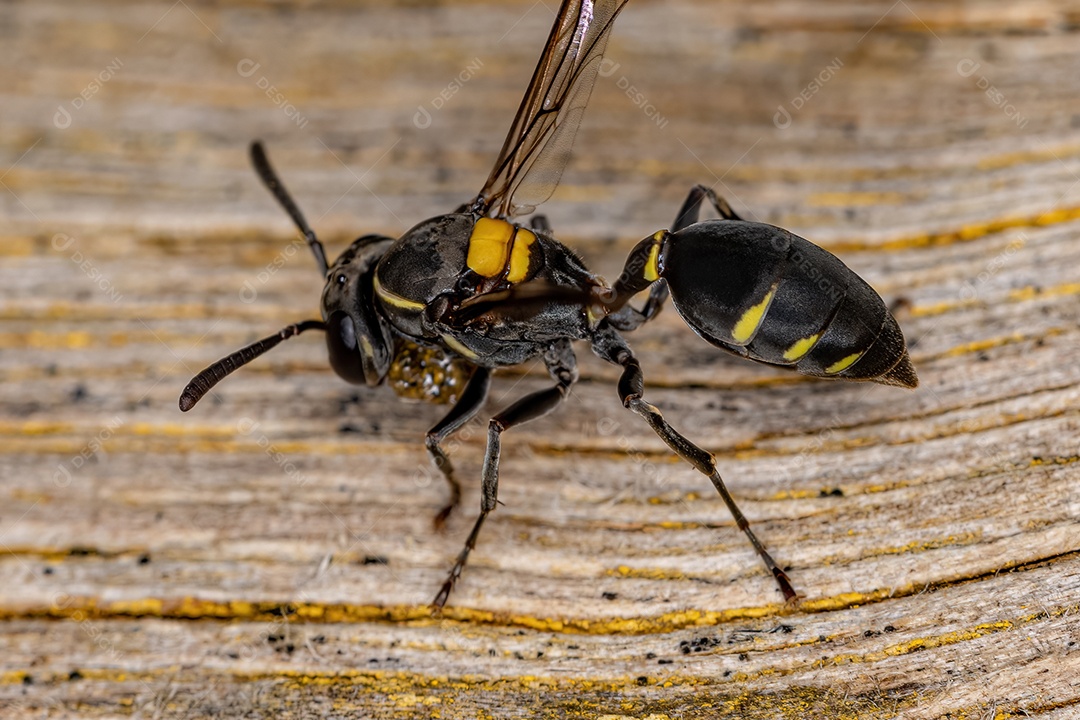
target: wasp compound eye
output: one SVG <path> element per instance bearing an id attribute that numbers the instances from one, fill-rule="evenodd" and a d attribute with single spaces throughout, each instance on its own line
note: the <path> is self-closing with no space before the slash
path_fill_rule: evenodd
<path id="1" fill-rule="evenodd" d="M 330 363 L 335 372 L 346 381 L 355 384 L 365 384 L 366 380 L 364 371 L 362 354 L 358 345 L 356 329 L 353 321 L 345 311 L 338 310 L 331 313 L 327 321 L 327 342 Z"/>

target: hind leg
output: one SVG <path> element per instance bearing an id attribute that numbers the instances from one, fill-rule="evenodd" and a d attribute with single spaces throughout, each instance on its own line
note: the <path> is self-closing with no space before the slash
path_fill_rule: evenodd
<path id="1" fill-rule="evenodd" d="M 601 325 L 593 339 L 593 350 L 601 359 L 624 368 L 618 387 L 619 395 L 625 407 L 644 419 L 659 437 L 679 456 L 709 478 L 727 506 L 739 529 L 745 534 L 779 587 L 786 601 L 793 601 L 797 596 L 786 573 L 780 568 L 750 527 L 749 522 L 738 507 L 717 470 L 713 455 L 699 447 L 669 425 L 658 408 L 643 400 L 644 380 L 640 364 L 623 338 L 613 329 Z"/>

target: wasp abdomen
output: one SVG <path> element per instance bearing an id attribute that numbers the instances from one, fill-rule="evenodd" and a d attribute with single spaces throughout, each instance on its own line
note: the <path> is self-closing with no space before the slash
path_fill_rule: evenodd
<path id="1" fill-rule="evenodd" d="M 677 311 L 694 330 L 711 344 L 760 362 L 786 366 L 808 375 L 868 380 L 911 387 L 918 381 L 909 360 L 901 331 L 878 294 L 835 256 L 802 238 L 775 226 L 739 221 L 719 220 L 702 222 L 656 238 L 659 247 L 651 271 L 668 282 Z"/>

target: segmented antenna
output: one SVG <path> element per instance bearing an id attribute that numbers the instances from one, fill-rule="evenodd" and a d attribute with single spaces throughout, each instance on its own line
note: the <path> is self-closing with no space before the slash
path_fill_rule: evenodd
<path id="1" fill-rule="evenodd" d="M 325 276 L 328 270 L 328 264 L 323 246 L 318 239 L 271 165 L 260 141 L 253 141 L 250 148 L 250 153 L 253 164 L 259 177 L 292 219 L 305 238 L 314 255 L 322 275 Z"/>
<path id="2" fill-rule="evenodd" d="M 179 399 L 179 408 L 185 412 L 189 410 L 219 382 L 228 375 L 275 347 L 283 341 L 311 329 L 327 330 L 324 322 L 317 320 L 309 320 L 290 325 L 282 329 L 276 334 L 260 340 L 214 363 L 195 376 L 186 386 Z"/>

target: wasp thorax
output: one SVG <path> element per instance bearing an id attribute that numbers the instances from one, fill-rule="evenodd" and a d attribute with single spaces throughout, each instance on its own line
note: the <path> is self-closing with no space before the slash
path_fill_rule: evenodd
<path id="1" fill-rule="evenodd" d="M 399 340 L 395 345 L 395 355 L 387 376 L 387 382 L 400 397 L 442 404 L 457 402 L 474 369 L 472 365 L 462 359 L 448 355 L 440 349 L 424 347 L 405 340 Z"/>

